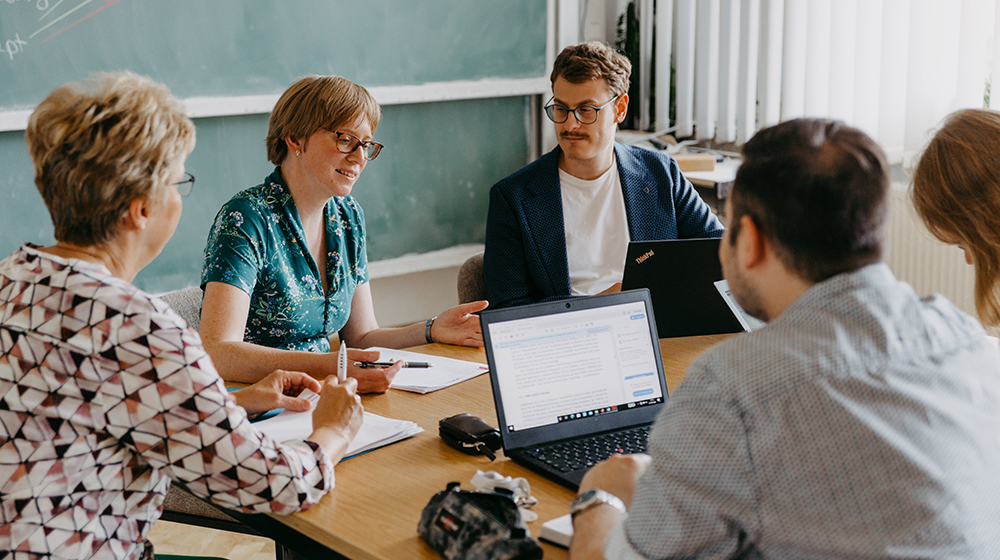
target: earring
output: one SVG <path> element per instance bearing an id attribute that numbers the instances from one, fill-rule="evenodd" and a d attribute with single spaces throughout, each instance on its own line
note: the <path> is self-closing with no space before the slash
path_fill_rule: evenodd
<path id="1" fill-rule="evenodd" d="M 301 152 L 298 150 L 296 150 L 295 153 L 296 156 L 299 156 Z"/>

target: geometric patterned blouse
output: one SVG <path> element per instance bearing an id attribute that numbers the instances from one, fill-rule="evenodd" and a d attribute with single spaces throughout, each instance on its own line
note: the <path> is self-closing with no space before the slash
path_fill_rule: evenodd
<path id="1" fill-rule="evenodd" d="M 308 508 L 334 487 L 333 465 L 315 442 L 277 443 L 258 432 L 225 388 L 197 334 L 163 302 L 113 276 L 101 265 L 49 255 L 28 244 L 0 263 L 0 558 L 69 558 L 130 559 L 142 557 L 144 538 L 160 514 L 171 479 L 184 482 L 191 491 L 223 507 L 249 512 L 289 513 Z"/>

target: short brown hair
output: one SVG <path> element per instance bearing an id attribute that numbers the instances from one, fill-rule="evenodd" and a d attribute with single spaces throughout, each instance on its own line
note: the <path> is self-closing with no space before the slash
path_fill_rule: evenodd
<path id="1" fill-rule="evenodd" d="M 953 113 L 947 117 L 924 151 L 915 169 L 911 194 L 914 205 L 922 220 L 934 236 L 946 243 L 960 245 L 972 254 L 975 270 L 975 301 L 977 313 L 984 324 L 992 326 L 1000 323 L 1000 112 L 978 109 L 965 109 Z"/>
<path id="2" fill-rule="evenodd" d="M 289 137 L 305 142 L 312 134 L 321 129 L 331 130 L 352 122 L 364 115 L 373 132 L 378 126 L 381 114 L 379 105 L 365 88 L 338 76 L 324 76 L 312 75 L 297 80 L 282 94 L 271 113 L 266 141 L 268 161 L 280 166 L 289 151 L 284 140 Z"/>
<path id="3" fill-rule="evenodd" d="M 628 58 L 614 50 L 609 46 L 601 42 L 593 41 L 566 47 L 555 59 L 550 78 L 552 85 L 560 76 L 571 83 L 577 84 L 601 78 L 605 79 L 612 95 L 616 97 L 627 93 L 629 89 L 629 79 L 631 71 L 631 63 Z"/>
<path id="4" fill-rule="evenodd" d="M 31 114 L 26 131 L 27 149 L 33 161 L 36 185 L 50 213 L 56 240 L 83 246 L 101 245 L 115 238 L 121 226 L 121 218 L 134 200 L 153 196 L 168 183 L 170 172 L 194 149 L 195 128 L 179 101 L 173 97 L 167 87 L 131 72 L 96 74 L 86 80 L 65 85 L 50 93 Z"/>
<path id="5" fill-rule="evenodd" d="M 740 217 L 749 215 L 763 235 L 770 241 L 783 264 L 806 281 L 813 283 L 880 261 L 882 257 L 889 185 L 888 166 L 884 153 L 876 142 L 859 130 L 839 122 L 822 119 L 795 119 L 761 130 L 742 147 L 743 160 L 731 191 L 730 242 L 734 244 L 738 235 Z"/>

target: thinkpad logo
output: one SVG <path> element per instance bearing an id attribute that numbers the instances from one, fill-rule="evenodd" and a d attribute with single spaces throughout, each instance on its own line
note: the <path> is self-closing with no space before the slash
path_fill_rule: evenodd
<path id="1" fill-rule="evenodd" d="M 654 255 L 654 252 L 655 251 L 651 250 L 646 253 L 642 255 L 635 259 L 637 264 L 640 264 L 646 260 L 650 257 Z"/>

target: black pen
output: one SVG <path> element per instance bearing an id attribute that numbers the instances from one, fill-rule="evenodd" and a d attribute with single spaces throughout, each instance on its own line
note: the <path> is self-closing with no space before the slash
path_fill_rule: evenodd
<path id="1" fill-rule="evenodd" d="M 359 362 L 354 362 L 354 365 L 363 369 L 372 368 L 385 368 L 394 366 L 393 362 L 373 362 L 361 361 Z M 405 361 L 401 364 L 403 368 L 427 368 L 432 367 L 432 364 L 425 362 L 409 362 Z"/>

